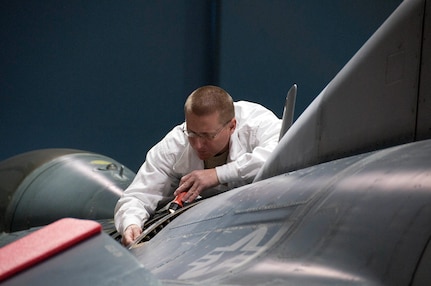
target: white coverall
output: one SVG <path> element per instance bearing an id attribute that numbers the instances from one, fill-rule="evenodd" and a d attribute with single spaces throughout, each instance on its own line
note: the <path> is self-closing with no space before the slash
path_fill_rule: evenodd
<path id="1" fill-rule="evenodd" d="M 126 189 L 115 208 L 115 226 L 121 234 L 130 224 L 136 224 L 142 227 L 146 220 L 158 209 L 173 199 L 173 193 L 178 186 L 181 177 L 193 171 L 204 169 L 204 162 L 200 160 L 188 141 L 187 137 L 182 131 L 185 126 L 185 122 L 175 127 L 158 143 L 147 153 L 147 157 L 130 186 Z M 274 113 L 259 104 L 244 101 L 234 102 L 236 123 L 236 128 L 230 139 L 228 156 L 226 164 L 215 168 L 220 185 L 207 192 L 203 191 L 200 195 L 204 198 L 214 194 L 223 192 L 252 182 L 260 168 L 278 143 L 281 121 Z"/>

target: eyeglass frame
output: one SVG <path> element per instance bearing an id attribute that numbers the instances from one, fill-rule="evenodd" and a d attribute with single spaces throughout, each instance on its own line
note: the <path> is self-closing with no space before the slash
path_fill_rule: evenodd
<path id="1" fill-rule="evenodd" d="M 182 130 L 186 137 L 187 137 L 190 139 L 195 139 L 199 138 L 207 141 L 211 141 L 215 139 L 228 124 L 229 123 L 231 122 L 233 118 L 232 118 L 225 123 L 223 125 L 220 129 L 212 134 L 208 133 L 197 133 L 192 131 L 188 131 L 184 126 Z"/>

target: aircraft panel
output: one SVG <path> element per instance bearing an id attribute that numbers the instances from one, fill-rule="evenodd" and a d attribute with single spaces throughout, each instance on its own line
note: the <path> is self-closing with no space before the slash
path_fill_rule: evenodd
<path id="1" fill-rule="evenodd" d="M 296 285 L 330 285 L 337 283 L 352 285 L 362 284 L 371 285 L 408 285 L 413 278 L 416 266 L 431 236 L 431 139 L 329 162 L 257 182 L 203 201 L 177 218 L 150 241 L 131 251 L 163 283 L 180 283 L 191 284 L 199 282 L 218 285 L 267 283 L 272 285 L 279 281 Z"/>
<path id="2" fill-rule="evenodd" d="M 418 107 L 418 122 L 417 139 L 422 140 L 427 138 L 431 138 L 431 51 L 431 5 L 429 0 L 425 4 L 425 8 L 424 33 L 424 37 L 422 49 L 421 59 L 422 63 L 421 68 L 420 89 Z"/>
<path id="3" fill-rule="evenodd" d="M 152 275 L 123 247 L 117 242 L 113 240 L 106 234 L 102 233 L 83 242 L 55 256 L 3 281 L 2 284 L 10 286 L 17 285 L 44 285 L 70 285 L 72 286 L 81 285 L 161 285 L 159 281 Z"/>
<path id="4" fill-rule="evenodd" d="M 301 115 L 287 132 L 256 177 L 255 181 L 327 161 L 371 151 L 416 140 L 416 133 L 419 125 L 423 139 L 431 138 L 429 114 L 429 86 L 423 86 L 422 101 L 419 103 L 419 80 L 422 74 L 421 83 L 430 82 L 429 63 L 422 63 L 423 58 L 429 62 L 429 52 L 422 58 L 422 44 L 429 46 L 422 28 L 430 26 L 431 18 L 425 15 L 425 0 L 404 1 L 373 35 Z M 418 105 L 422 110 L 418 117 Z"/>

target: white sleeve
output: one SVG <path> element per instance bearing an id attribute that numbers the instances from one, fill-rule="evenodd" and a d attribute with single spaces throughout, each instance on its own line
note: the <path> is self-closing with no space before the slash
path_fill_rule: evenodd
<path id="1" fill-rule="evenodd" d="M 237 132 L 240 144 L 245 146 L 246 151 L 231 162 L 216 168 L 217 175 L 220 183 L 223 184 L 231 182 L 240 181 L 244 184 L 251 183 L 258 172 L 278 144 L 279 134 L 281 127 L 281 120 L 274 115 L 271 111 L 262 108 L 254 112 L 247 118 L 244 120 L 251 122 Z"/>
<path id="2" fill-rule="evenodd" d="M 127 188 L 117 203 L 114 217 L 116 229 L 121 233 L 131 224 L 136 224 L 142 227 L 146 220 L 154 213 L 158 206 L 159 202 L 167 202 L 173 198 L 173 192 L 178 184 L 179 180 L 173 173 L 172 168 L 175 159 L 173 155 L 165 151 L 166 145 L 162 140 L 148 152 L 146 160 L 139 170 L 131 185 Z"/>

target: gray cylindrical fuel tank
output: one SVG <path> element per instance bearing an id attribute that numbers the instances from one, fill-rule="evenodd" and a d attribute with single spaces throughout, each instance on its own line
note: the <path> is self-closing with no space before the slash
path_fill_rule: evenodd
<path id="1" fill-rule="evenodd" d="M 0 162 L 0 231 L 11 232 L 47 224 L 64 217 L 71 217 L 87 219 L 106 219 L 113 218 L 114 206 L 124 190 L 133 180 L 135 173 L 109 157 L 94 153 L 71 149 L 43 149 L 22 154 Z"/>

